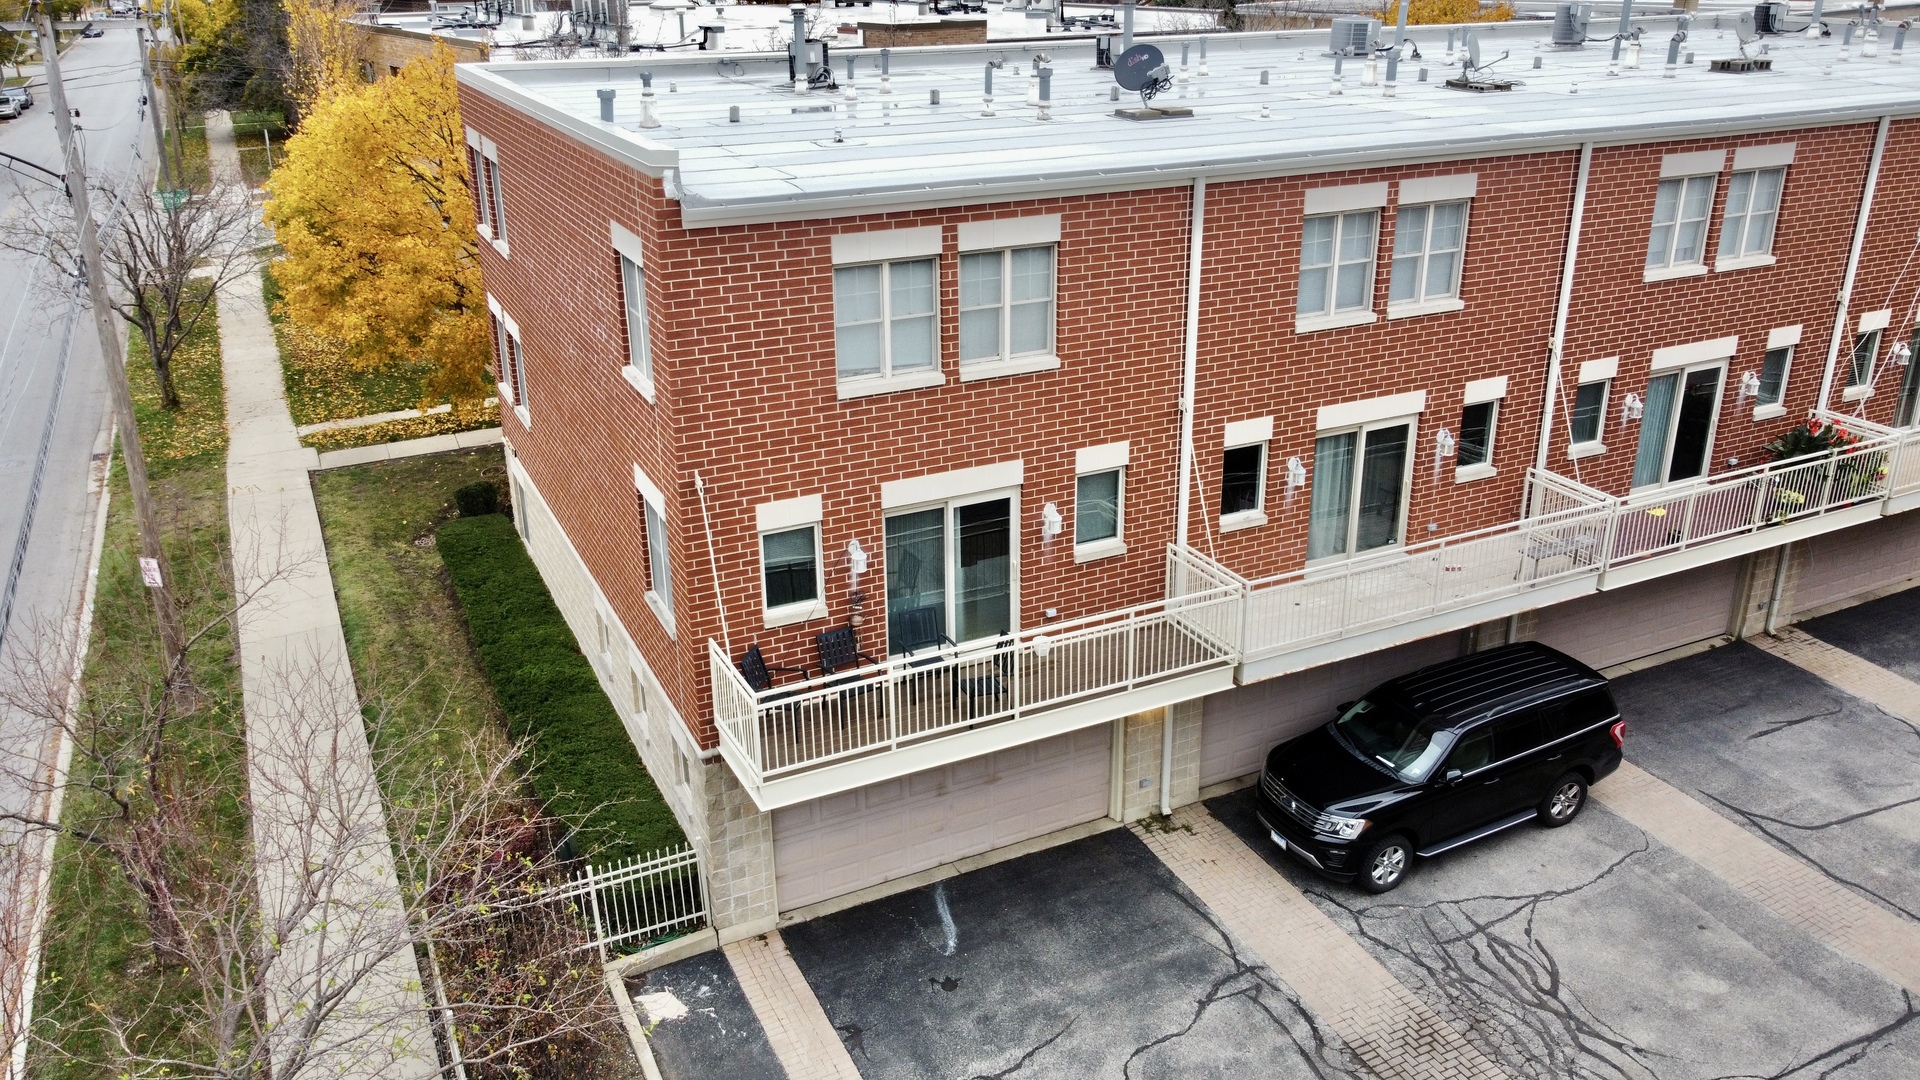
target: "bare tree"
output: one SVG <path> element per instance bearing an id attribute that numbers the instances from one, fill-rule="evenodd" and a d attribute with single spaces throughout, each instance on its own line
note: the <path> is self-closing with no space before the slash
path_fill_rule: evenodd
<path id="1" fill-rule="evenodd" d="M 218 289 L 254 268 L 252 237 L 259 212 L 234 184 L 216 183 L 177 204 L 132 182 L 123 192 L 95 183 L 94 206 L 107 208 L 99 229 L 110 304 L 116 315 L 140 332 L 147 344 L 164 408 L 177 409 L 181 403 L 172 381 L 171 366 L 175 353 L 212 307 Z M 33 202 L 27 211 L 0 226 L 0 248 L 51 258 L 64 278 L 48 284 L 60 288 L 81 276 L 79 240 L 69 208 L 56 198 Z"/>
<path id="2" fill-rule="evenodd" d="M 95 854 L 136 892 L 153 955 L 138 976 L 164 973 L 173 992 L 136 1006 L 93 1000 L 53 1010 L 59 1021 L 37 1021 L 31 1035 L 45 1056 L 71 1056 L 78 1045 L 104 1048 L 78 1064 L 97 1075 L 255 1080 L 351 1075 L 433 1076 L 456 1037 L 470 1076 L 590 1076 L 609 1060 L 620 1031 L 578 916 L 547 899 L 565 871 L 551 842 L 558 829 L 525 795 L 519 750 L 500 737 L 450 741 L 436 722 L 400 724 L 395 710 L 415 691 L 406 686 L 361 714 L 328 704 L 355 700 L 345 657 L 313 655 L 245 673 L 249 724 L 271 723 L 272 737 L 250 739 L 217 710 L 181 711 L 151 656 L 96 657 L 92 685 L 132 687 L 130 692 L 69 697 L 66 659 L 51 649 L 22 649 L 0 674 L 0 706 L 60 727 L 72 743 L 78 796 L 62 821 L 16 812 L 0 816 L 26 839 L 51 833 Z M 272 571 L 259 577 L 190 636 L 190 651 L 208 649 L 222 626 L 246 621 Z M 419 988 L 437 973 L 419 963 L 431 945 L 445 970 L 451 1008 L 436 1010 Z M 48 784 L 44 770 L 8 764 L 1 780 L 32 789 Z M 387 783 L 385 803 L 375 785 L 341 781 L 369 769 Z M 256 695 L 289 704 L 264 717 L 252 708 Z M 87 934 L 90 926 L 53 925 L 48 933 Z M 100 679 L 101 664 L 131 668 Z"/>

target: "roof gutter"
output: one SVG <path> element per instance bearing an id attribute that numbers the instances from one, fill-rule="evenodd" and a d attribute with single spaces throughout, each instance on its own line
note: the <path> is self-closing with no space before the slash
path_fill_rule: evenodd
<path id="1" fill-rule="evenodd" d="M 1588 141 L 1581 147 L 1568 236 L 1550 345 L 1540 434 L 1537 443 L 1535 469 L 1544 471 L 1547 467 L 1557 399 L 1563 364 L 1563 352 L 1580 241 L 1594 145 Z M 1531 514 L 1531 507 L 1523 509 L 1523 514 Z"/>
<path id="2" fill-rule="evenodd" d="M 1863 246 L 1891 121 L 1891 115 L 1882 115 L 1879 121 L 1842 284 L 1837 299 L 1835 318 L 1818 400 L 1818 408 L 1825 411 L 1828 407 L 1842 338 L 1846 335 L 1851 295 Z"/>
<path id="3" fill-rule="evenodd" d="M 1200 311 L 1206 183 L 1205 177 L 1196 177 L 1193 181 L 1185 334 L 1181 395 L 1179 400 L 1180 422 L 1175 544 L 1184 549 L 1188 540 L 1191 491 L 1194 464 L 1193 417 L 1197 377 L 1197 347 Z M 1163 817 L 1172 814 L 1171 789 L 1174 739 L 1174 708 L 1170 705 L 1164 709 L 1160 790 L 1160 812 Z"/>

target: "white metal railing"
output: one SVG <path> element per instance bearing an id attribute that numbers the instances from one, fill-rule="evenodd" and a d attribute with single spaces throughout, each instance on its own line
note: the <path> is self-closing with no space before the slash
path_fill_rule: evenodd
<path id="1" fill-rule="evenodd" d="M 661 852 L 655 852 L 607 865 L 589 865 L 572 879 L 541 899 L 576 909 L 590 934 L 590 940 L 579 948 L 598 947 L 604 961 L 610 947 L 630 952 L 660 939 L 677 936 L 702 928 L 708 921 L 703 872 L 696 850 L 685 846 Z"/>
<path id="2" fill-rule="evenodd" d="M 1601 580 L 1606 571 L 1876 501 L 1920 486 L 1920 433 L 1848 420 L 1860 442 L 1841 450 L 1755 466 L 1617 498 L 1544 470 L 1529 470 L 1521 520 L 1344 561 L 1247 581 L 1197 552 L 1175 548 L 1169 554 L 1169 589 L 1242 587 L 1247 591 L 1238 641 L 1247 660 L 1356 636 L 1389 625 L 1469 607 L 1587 575 Z"/>
<path id="3" fill-rule="evenodd" d="M 1855 434 L 1897 443 L 1888 461 L 1887 495 L 1895 497 L 1920 491 L 1920 427 L 1895 428 L 1882 425 L 1858 417 L 1845 415 L 1826 410 L 1816 410 L 1813 417 L 1834 423 Z"/>
<path id="4" fill-rule="evenodd" d="M 1013 721 L 1065 706 L 1236 663 L 1243 587 L 1235 584 L 1184 593 L 1166 600 L 1010 634 L 996 643 L 895 658 L 873 665 L 754 692 L 716 643 L 708 642 L 716 724 L 721 738 L 747 763 L 760 782 L 842 760 L 882 752 L 991 723 Z"/>

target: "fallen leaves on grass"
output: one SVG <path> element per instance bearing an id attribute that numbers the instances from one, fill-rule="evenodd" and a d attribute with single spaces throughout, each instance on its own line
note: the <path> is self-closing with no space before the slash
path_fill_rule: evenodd
<path id="1" fill-rule="evenodd" d="M 426 416 L 399 420 L 363 427 L 316 432 L 303 438 L 302 444 L 324 451 L 414 439 L 497 426 L 499 422 L 498 406 L 456 404 L 451 411 Z"/>

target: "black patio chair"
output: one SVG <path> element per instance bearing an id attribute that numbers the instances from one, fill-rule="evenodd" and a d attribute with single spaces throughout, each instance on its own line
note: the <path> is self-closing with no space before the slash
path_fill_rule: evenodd
<path id="1" fill-rule="evenodd" d="M 891 634 L 895 648 L 907 658 L 907 667 L 911 669 L 925 668 L 939 663 L 945 658 L 942 648 L 955 649 L 958 644 L 944 632 L 944 609 L 935 605 L 897 612 L 889 616 Z M 931 676 L 916 675 L 906 681 L 910 700 L 919 701 L 923 681 Z"/>
<path id="2" fill-rule="evenodd" d="M 742 677 L 755 692 L 763 692 L 773 688 L 776 682 L 775 672 L 797 675 L 803 680 L 811 676 L 811 669 L 805 666 L 793 667 L 768 664 L 757 643 L 750 646 L 735 665 Z"/>
<path id="3" fill-rule="evenodd" d="M 970 715 L 983 697 L 995 703 L 1006 693 L 1008 683 L 1011 679 L 1014 655 L 1011 649 L 1013 637 L 1003 637 L 997 643 L 994 655 L 971 664 L 961 664 L 954 669 L 953 678 L 955 701 L 964 693 L 968 701 Z"/>
<path id="4" fill-rule="evenodd" d="M 855 630 L 850 626 L 843 626 L 816 635 L 815 640 L 822 676 L 832 675 L 840 671 L 857 667 L 863 664 L 872 665 L 878 663 L 873 658 L 859 651 Z"/>

